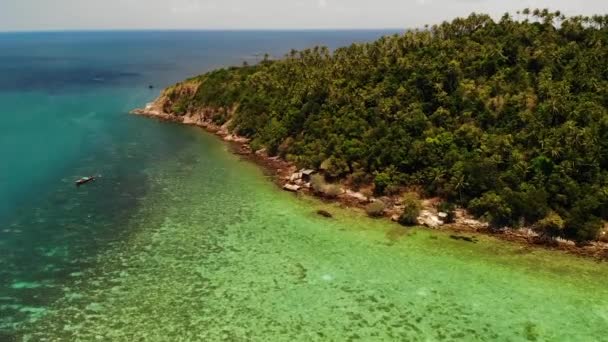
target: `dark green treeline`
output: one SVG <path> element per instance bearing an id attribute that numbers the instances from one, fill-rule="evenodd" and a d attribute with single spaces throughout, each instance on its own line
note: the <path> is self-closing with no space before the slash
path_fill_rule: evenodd
<path id="1" fill-rule="evenodd" d="M 190 80 L 203 81 L 195 95 L 169 94 L 173 101 L 172 109 L 177 115 L 202 106 L 226 108 L 238 106 L 230 125 L 237 133 L 253 138 L 253 148 L 263 147 L 302 166 L 327 169 L 328 176 L 355 184 L 374 183 L 377 193 L 397 192 L 404 186 L 419 186 L 428 196 L 437 195 L 464 206 L 498 226 L 533 225 L 547 235 L 568 237 L 581 241 L 597 238 L 608 212 L 608 16 L 568 17 L 545 10 L 525 10 L 514 18 L 506 13 L 497 23 L 490 16 L 474 14 L 420 30 L 382 38 L 370 44 L 356 44 L 331 52 L 322 47 L 292 53 L 277 61 L 265 60 L 258 65 L 218 70 Z M 226 115 L 218 114 L 214 119 L 218 124 L 228 120 Z"/>

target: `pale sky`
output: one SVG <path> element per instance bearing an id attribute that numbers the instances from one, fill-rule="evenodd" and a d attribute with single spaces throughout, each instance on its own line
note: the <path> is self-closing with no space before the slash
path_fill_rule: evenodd
<path id="1" fill-rule="evenodd" d="M 513 12 L 528 7 L 558 9 L 568 14 L 608 14 L 608 0 L 0 0 L 0 31 L 33 30 L 127 29 L 300 29 L 347 28 L 405 28 L 420 27 L 425 24 L 433 24 L 459 16 L 465 16 L 472 12 L 487 13 L 499 18 L 506 11 Z"/>

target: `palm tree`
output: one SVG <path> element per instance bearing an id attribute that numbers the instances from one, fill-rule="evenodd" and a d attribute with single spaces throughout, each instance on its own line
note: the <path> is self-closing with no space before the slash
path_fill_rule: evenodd
<path id="1" fill-rule="evenodd" d="M 459 194 L 459 200 L 462 204 L 463 200 L 463 196 L 462 194 L 465 187 L 468 186 L 465 175 L 461 173 L 461 174 L 458 175 L 456 179 L 455 190 L 457 190 Z"/>
<path id="2" fill-rule="evenodd" d="M 526 14 L 526 22 L 530 21 L 529 20 L 529 16 L 531 12 L 532 11 L 528 8 L 525 8 L 522 12 L 525 16 Z M 519 15 L 519 12 L 518 13 Z"/>

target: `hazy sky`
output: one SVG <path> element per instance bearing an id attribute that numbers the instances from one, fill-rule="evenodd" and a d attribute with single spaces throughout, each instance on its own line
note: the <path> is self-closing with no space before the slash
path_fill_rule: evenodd
<path id="1" fill-rule="evenodd" d="M 425 24 L 432 24 L 458 16 L 464 16 L 474 11 L 492 14 L 497 17 L 507 11 L 514 12 L 525 7 L 559 9 L 568 14 L 608 14 L 608 0 L 0 0 L 0 31 L 27 30 L 102 29 L 248 29 L 349 28 L 402 28 L 419 27 Z"/>

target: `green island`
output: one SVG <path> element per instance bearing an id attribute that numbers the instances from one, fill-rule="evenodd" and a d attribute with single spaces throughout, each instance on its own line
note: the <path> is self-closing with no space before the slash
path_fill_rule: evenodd
<path id="1" fill-rule="evenodd" d="M 608 16 L 567 17 L 559 12 L 525 9 L 514 16 L 506 14 L 497 22 L 487 15 L 477 14 L 398 35 L 384 37 L 372 43 L 351 45 L 331 52 L 323 47 L 291 52 L 280 60 L 264 59 L 260 64 L 216 70 L 187 80 L 165 90 L 161 97 L 141 114 L 160 114 L 174 120 L 224 128 L 229 133 L 249 141 L 252 152 L 262 150 L 270 157 L 276 156 L 299 167 L 322 171 L 324 179 L 313 180 L 313 189 L 334 198 L 340 190 L 322 182 L 328 182 L 379 196 L 411 196 L 412 191 L 426 198 L 437 197 L 443 199 L 438 207 L 449 214 L 456 205 L 495 227 L 531 228 L 546 241 L 563 237 L 581 244 L 607 239 L 608 195 Z M 397 219 L 404 223 L 415 223 L 415 214 L 405 212 Z M 382 204 L 367 208 L 372 215 L 382 211 Z M 418 210 L 415 203 L 408 206 Z"/>

